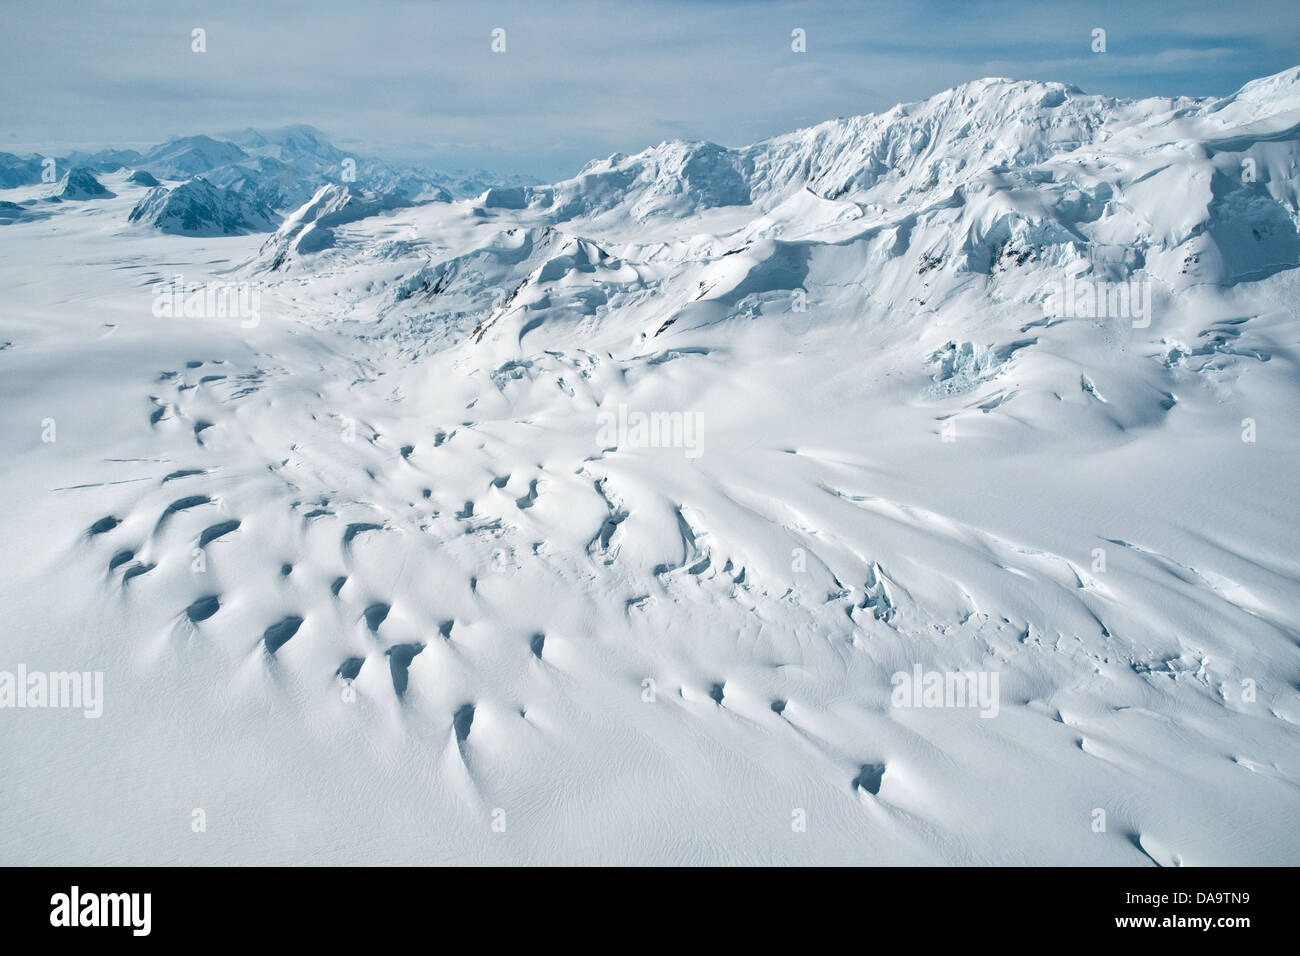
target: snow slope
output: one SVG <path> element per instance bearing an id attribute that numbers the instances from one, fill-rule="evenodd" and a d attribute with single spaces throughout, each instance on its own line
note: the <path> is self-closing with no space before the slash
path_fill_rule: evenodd
<path id="1" fill-rule="evenodd" d="M 1300 561 L 1297 557 L 1300 68 L 1219 99 L 1111 100 L 1058 84 L 982 80 L 881 115 L 837 120 L 740 149 L 680 141 L 594 163 L 565 183 L 488 189 L 476 198 L 408 207 L 325 186 L 274 235 L 189 238 L 129 228 L 127 214 L 148 192 L 121 173 L 102 177 L 113 196 L 0 228 L 8 308 L 0 326 L 5 540 L 0 597 L 10 623 L 0 667 L 104 672 L 104 713 L 3 709 L 0 862 L 403 863 L 1294 864 L 1300 861 Z M 898 686 L 917 672 L 970 675 L 992 698 L 909 707 Z"/>

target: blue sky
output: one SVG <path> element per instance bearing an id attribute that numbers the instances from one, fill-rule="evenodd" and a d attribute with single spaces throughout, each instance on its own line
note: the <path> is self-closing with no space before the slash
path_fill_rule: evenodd
<path id="1" fill-rule="evenodd" d="M 1300 64 L 1300 5 L 1295 0 L 1066 2 L 872 2 L 725 2 L 721 0 L 605 0 L 601 2 L 392 2 L 388 0 L 263 0 L 10 3 L 0 6 L 0 150 L 58 152 L 73 146 L 151 144 L 175 135 L 302 122 L 320 127 L 341 147 L 363 154 L 529 173 L 549 180 L 573 174 L 587 159 L 636 150 L 676 137 L 739 145 L 833 117 L 879 111 L 981 76 L 1067 81 L 1091 92 L 1125 96 L 1227 94 L 1248 80 Z M 1092 29 L 1106 29 L 1107 53 L 1091 52 Z M 191 52 L 191 30 L 206 29 L 207 52 Z M 806 53 L 791 51 L 791 30 L 806 31 Z M 494 28 L 505 29 L 505 53 L 490 50 Z"/>

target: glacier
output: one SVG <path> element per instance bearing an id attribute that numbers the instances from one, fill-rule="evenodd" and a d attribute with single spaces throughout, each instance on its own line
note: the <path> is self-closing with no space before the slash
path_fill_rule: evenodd
<path id="1" fill-rule="evenodd" d="M 32 160 L 0 158 L 0 255 L 6 263 L 0 377 L 6 411 L 1 601 L 8 623 L 0 671 L 102 673 L 101 716 L 31 707 L 3 711 L 0 860 L 10 863 L 1244 864 L 1300 863 L 1300 558 L 1297 553 L 1300 386 L 1300 66 L 1218 98 L 1113 99 L 1057 83 L 983 79 L 887 112 L 830 121 L 741 148 L 678 140 L 596 161 L 561 183 L 436 179 L 376 163 L 340 178 L 341 153 L 307 126 L 186 138 L 145 153 L 108 152 L 50 185 Z M 191 308 L 154 307 L 194 290 Z"/>

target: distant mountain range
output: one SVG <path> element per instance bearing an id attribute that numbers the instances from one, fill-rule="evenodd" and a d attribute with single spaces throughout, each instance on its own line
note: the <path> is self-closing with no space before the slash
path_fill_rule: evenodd
<path id="1" fill-rule="evenodd" d="M 499 176 L 483 171 L 443 171 L 391 164 L 378 159 L 352 155 L 337 148 L 318 130 L 302 124 L 273 129 L 247 129 L 210 136 L 196 135 L 171 139 L 144 152 L 111 148 L 93 152 L 74 152 L 52 160 L 59 190 L 50 193 L 64 199 L 97 198 L 95 175 L 130 169 L 137 184 L 159 179 L 163 193 L 152 194 L 132 211 L 131 220 L 180 234 L 217 235 L 274 230 L 285 214 L 307 203 L 325 184 L 347 184 L 353 192 L 398 198 L 409 202 L 444 201 L 477 195 L 494 186 L 521 187 L 536 182 L 524 176 Z M 49 157 L 0 153 L 0 189 L 41 185 L 48 177 Z M 75 172 L 73 192 L 66 194 L 64 177 Z"/>

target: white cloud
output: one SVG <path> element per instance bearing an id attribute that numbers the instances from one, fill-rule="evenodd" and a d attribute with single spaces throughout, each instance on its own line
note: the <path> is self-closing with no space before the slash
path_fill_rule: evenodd
<path id="1" fill-rule="evenodd" d="M 0 49 L 7 90 L 8 133 L 24 142 L 155 141 L 173 134 L 308 121 L 360 151 L 422 155 L 447 163 L 532 169 L 549 178 L 570 172 L 591 156 L 635 150 L 671 135 L 738 144 L 838 115 L 881 110 L 990 73 L 1072 82 L 1092 91 L 1123 95 L 1227 92 L 1249 79 L 1300 62 L 1296 32 L 1277 28 L 1293 21 L 1290 2 L 1259 1 L 1246 16 L 1212 3 L 1079 3 L 1063 8 L 1023 2 L 945 4 L 709 2 L 581 2 L 552 7 L 517 1 L 459 7 L 410 3 L 228 3 L 219 7 L 150 0 L 127 7 L 90 5 L 74 19 L 47 4 L 10 7 Z M 1092 26 L 1107 28 L 1110 52 L 1098 57 L 1087 52 Z M 195 25 L 208 30 L 208 53 L 191 54 L 188 35 Z M 507 30 L 507 53 L 490 52 L 490 30 Z M 790 30 L 807 30 L 807 54 L 790 51 Z"/>

